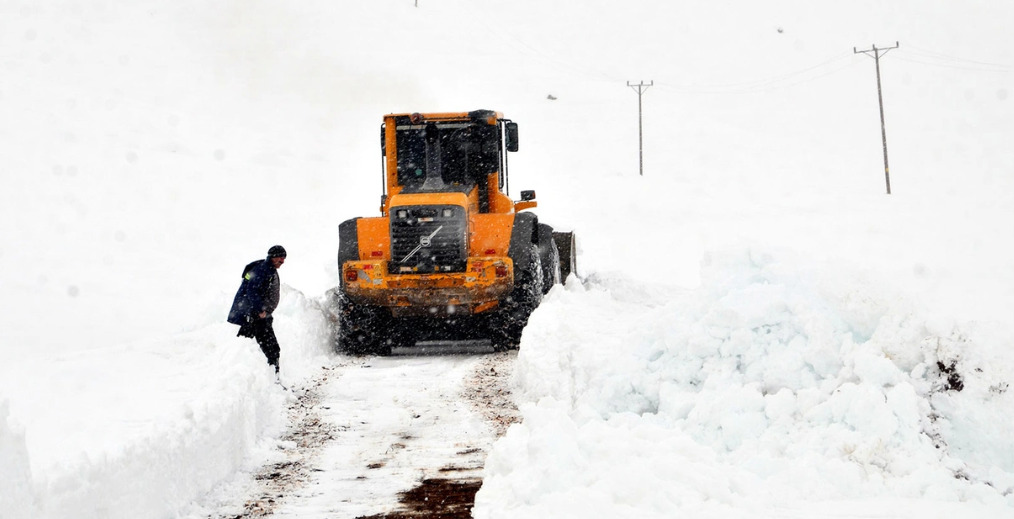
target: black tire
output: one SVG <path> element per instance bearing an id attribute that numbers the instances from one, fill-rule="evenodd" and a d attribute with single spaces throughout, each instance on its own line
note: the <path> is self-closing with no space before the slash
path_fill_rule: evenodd
<path id="1" fill-rule="evenodd" d="M 562 278 L 560 264 L 560 254 L 556 243 L 553 236 L 553 228 L 545 224 L 538 224 L 539 242 L 538 246 L 542 269 L 543 277 L 543 282 L 542 293 L 546 294 L 551 290 L 554 285 L 561 283 Z"/>
<path id="2" fill-rule="evenodd" d="M 396 347 L 409 348 L 414 347 L 420 338 L 416 332 L 415 328 L 411 326 L 408 321 L 402 321 L 390 318 L 387 323 L 387 333 L 385 337 L 380 340 L 384 345 L 384 349 L 379 354 L 388 355 L 391 353 L 391 349 Z"/>
<path id="3" fill-rule="evenodd" d="M 532 244 L 529 251 L 528 267 L 520 272 L 515 272 L 515 280 L 514 287 L 511 293 L 501 304 L 501 308 L 492 314 L 486 322 L 494 351 L 506 351 L 518 348 L 523 330 L 532 312 L 540 304 L 543 294 L 543 277 L 539 253 L 537 245 Z"/>
<path id="4" fill-rule="evenodd" d="M 386 309 L 367 305 L 360 305 L 350 300 L 341 288 L 335 290 L 335 303 L 336 327 L 335 331 L 336 347 L 338 352 L 353 355 L 389 355 L 391 351 L 391 342 L 387 336 L 387 331 L 390 327 L 392 319 Z"/>

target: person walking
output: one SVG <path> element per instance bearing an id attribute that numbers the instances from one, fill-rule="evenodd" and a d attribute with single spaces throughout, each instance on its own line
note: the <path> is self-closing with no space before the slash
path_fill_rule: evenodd
<path id="1" fill-rule="evenodd" d="M 274 366 L 277 375 L 279 371 L 280 348 L 272 327 L 273 319 L 272 314 L 280 300 L 280 279 L 277 271 L 283 264 L 287 255 L 285 249 L 278 244 L 269 248 L 266 259 L 253 261 L 244 268 L 241 283 L 226 321 L 240 326 L 237 336 L 250 337 L 255 338 L 270 365 Z"/>

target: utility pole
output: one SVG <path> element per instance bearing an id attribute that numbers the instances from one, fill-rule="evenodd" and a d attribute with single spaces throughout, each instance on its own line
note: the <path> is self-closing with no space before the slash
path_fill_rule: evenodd
<path id="1" fill-rule="evenodd" d="M 643 140 L 642 117 L 642 96 L 649 86 L 653 86 L 653 80 L 646 84 L 642 79 L 638 84 L 634 85 L 628 80 L 627 85 L 635 90 L 638 95 L 638 115 L 639 137 L 639 155 L 640 175 L 643 176 Z"/>
<path id="2" fill-rule="evenodd" d="M 870 50 L 858 51 L 854 46 L 854 54 L 863 53 L 874 58 L 876 66 L 876 71 L 878 98 L 879 103 L 882 137 L 886 188 L 886 192 L 889 196 L 891 193 L 888 162 L 888 154 L 886 136 L 886 128 L 885 124 L 880 72 L 879 59 L 890 50 L 900 47 L 897 41 L 894 47 L 879 48 L 874 44 Z"/>

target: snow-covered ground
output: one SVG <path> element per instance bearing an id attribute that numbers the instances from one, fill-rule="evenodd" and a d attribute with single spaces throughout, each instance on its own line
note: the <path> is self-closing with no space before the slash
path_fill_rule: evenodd
<path id="1" fill-rule="evenodd" d="M 284 428 L 286 398 L 255 345 L 222 321 L 244 265 L 278 242 L 289 250 L 276 326 L 282 346 L 282 379 L 299 386 L 334 361 L 321 302 L 336 280 L 337 223 L 350 216 L 375 214 L 380 189 L 377 129 L 384 112 L 499 109 L 521 124 L 521 151 L 511 158 L 511 190 L 537 189 L 540 219 L 578 232 L 581 275 L 550 294 L 527 327 L 516 365 L 515 391 L 525 419 L 493 446 L 475 517 L 1009 517 L 1014 511 L 1014 401 L 1007 387 L 1014 375 L 1014 246 L 1014 34 L 1014 6 L 982 0 L 953 3 L 916 1 L 632 2 L 411 0 L 270 2 L 56 2 L 0 1 L 0 443 L 0 517 L 178 517 L 196 513 L 217 488 L 269 459 Z M 881 61 L 893 195 L 885 195 L 874 61 L 854 51 L 895 44 Z M 637 97 L 625 82 L 654 81 L 644 95 L 644 177 L 638 175 Z"/>
<path id="2" fill-rule="evenodd" d="M 496 400 L 482 394 L 477 384 L 480 379 L 504 391 L 514 352 L 483 356 L 456 354 L 353 358 L 342 358 L 295 392 L 299 395 L 288 407 L 291 426 L 262 468 L 256 474 L 239 473 L 181 515 L 212 518 L 262 517 L 266 515 L 304 519 L 340 517 L 377 517 L 399 509 L 399 493 L 413 491 L 425 480 L 469 485 L 472 495 L 480 484 L 485 457 L 498 434 L 485 418 Z M 500 367 L 501 374 L 489 374 Z"/>

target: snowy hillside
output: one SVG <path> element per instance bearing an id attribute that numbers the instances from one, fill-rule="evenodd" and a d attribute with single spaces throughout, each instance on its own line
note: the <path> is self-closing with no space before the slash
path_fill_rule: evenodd
<path id="1" fill-rule="evenodd" d="M 1014 402 L 1011 395 L 1014 288 L 1014 39 L 1009 29 L 1014 7 L 983 0 L 955 3 L 914 1 L 634 2 L 407 0 L 360 2 L 27 2 L 0 3 L 0 348 L 0 517 L 200 517 L 216 488 L 261 464 L 283 430 L 285 399 L 256 345 L 223 322 L 243 266 L 280 242 L 289 252 L 276 328 L 282 347 L 282 380 L 297 387 L 334 359 L 320 302 L 335 282 L 338 222 L 375 213 L 380 190 L 378 129 L 383 113 L 496 108 L 521 125 L 521 151 L 511 157 L 511 191 L 537 190 L 541 220 L 578 232 L 580 275 L 549 295 L 526 329 L 516 367 L 515 392 L 525 418 L 493 447 L 474 517 L 1009 517 L 1014 509 Z M 893 195 L 885 195 L 874 60 L 853 51 L 898 43 L 881 64 Z M 638 175 L 637 95 L 626 83 L 654 81 L 644 94 L 644 177 Z"/>

